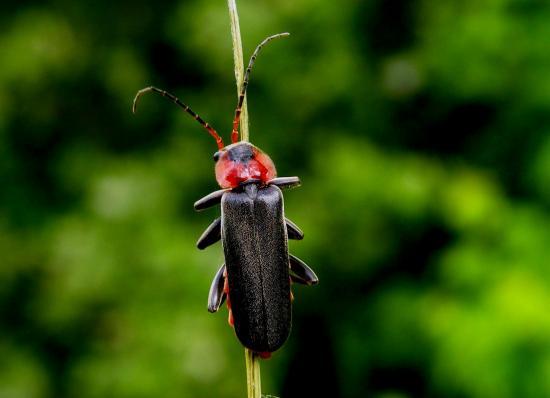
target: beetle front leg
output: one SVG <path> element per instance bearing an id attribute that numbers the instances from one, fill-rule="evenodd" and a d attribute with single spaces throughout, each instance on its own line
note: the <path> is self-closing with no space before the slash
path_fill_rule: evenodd
<path id="1" fill-rule="evenodd" d="M 197 241 L 196 245 L 198 249 L 202 250 L 211 245 L 217 242 L 221 239 L 221 217 L 219 217 L 210 224 Z"/>
<path id="2" fill-rule="evenodd" d="M 268 181 L 268 184 L 275 185 L 282 189 L 288 188 L 292 188 L 300 186 L 301 184 L 299 177 L 294 176 L 292 177 L 280 177 L 274 178 Z"/>
<path id="3" fill-rule="evenodd" d="M 318 278 L 312 269 L 308 266 L 301 260 L 295 256 L 289 253 L 290 275 L 292 281 L 300 284 L 311 285 L 315 285 L 319 282 Z"/>
<path id="4" fill-rule="evenodd" d="M 219 204 L 224 193 L 230 190 L 228 189 L 221 189 L 223 190 L 218 190 L 211 193 L 200 199 L 194 203 L 195 210 L 200 211 L 211 207 Z"/>
<path id="5" fill-rule="evenodd" d="M 225 276 L 224 277 L 225 269 L 225 262 L 217 272 L 212 282 L 209 293 L 208 300 L 208 311 L 212 313 L 217 312 L 220 307 L 226 299 L 226 293 L 224 292 Z"/>
<path id="6" fill-rule="evenodd" d="M 287 218 L 285 218 L 285 221 L 287 229 L 287 235 L 289 239 L 298 240 L 302 240 L 304 236 L 304 234 L 301 230 L 297 225 Z"/>

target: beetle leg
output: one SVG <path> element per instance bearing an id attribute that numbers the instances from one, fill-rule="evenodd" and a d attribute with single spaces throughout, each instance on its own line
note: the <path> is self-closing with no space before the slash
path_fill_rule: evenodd
<path id="1" fill-rule="evenodd" d="M 300 186 L 301 184 L 300 178 L 295 176 L 293 177 L 279 177 L 271 179 L 268 183 L 269 184 L 275 185 L 283 189 L 288 188 L 292 188 Z"/>
<path id="2" fill-rule="evenodd" d="M 224 263 L 217 272 L 212 282 L 209 293 L 208 300 L 208 311 L 212 313 L 217 312 L 218 310 L 225 300 L 226 294 L 224 291 L 225 278 L 224 273 L 226 268 Z"/>
<path id="3" fill-rule="evenodd" d="M 221 217 L 219 217 L 210 224 L 197 241 L 196 245 L 198 249 L 202 250 L 211 245 L 217 242 L 221 239 Z"/>
<path id="4" fill-rule="evenodd" d="M 218 190 L 211 193 L 200 199 L 194 203 L 195 210 L 200 211 L 211 207 L 220 203 L 222 197 L 224 193 L 230 189 L 221 189 L 223 190 Z"/>
<path id="5" fill-rule="evenodd" d="M 298 283 L 308 285 L 316 285 L 318 282 L 318 278 L 312 269 L 305 264 L 302 260 L 291 254 L 289 254 L 290 274 L 292 281 Z"/>
<path id="6" fill-rule="evenodd" d="M 300 228 L 290 220 L 287 218 L 285 218 L 285 222 L 287 227 L 287 234 L 289 239 L 299 240 L 303 240 L 304 235 Z"/>

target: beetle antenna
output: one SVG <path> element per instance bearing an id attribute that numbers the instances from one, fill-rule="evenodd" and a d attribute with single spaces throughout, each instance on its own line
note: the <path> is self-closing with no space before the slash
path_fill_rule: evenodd
<path id="1" fill-rule="evenodd" d="M 134 99 L 132 108 L 132 112 L 136 113 L 137 108 L 137 104 L 140 97 L 146 93 L 151 92 L 155 92 L 169 99 L 176 104 L 180 106 L 183 110 L 189 114 L 200 124 L 201 124 L 216 141 L 218 148 L 221 149 L 224 147 L 223 141 L 216 131 L 197 114 L 186 105 L 173 95 L 161 89 L 151 86 L 138 91 Z"/>
<path id="2" fill-rule="evenodd" d="M 244 76 L 242 85 L 238 100 L 238 103 L 235 111 L 235 115 L 233 123 L 233 128 L 231 136 L 232 143 L 236 143 L 238 140 L 238 131 L 243 102 L 246 95 L 246 92 L 249 80 L 249 76 L 255 61 L 257 57 L 260 50 L 270 41 L 281 37 L 285 37 L 291 35 L 288 33 L 281 33 L 268 37 L 261 42 L 256 48 L 250 59 L 249 63 Z"/>

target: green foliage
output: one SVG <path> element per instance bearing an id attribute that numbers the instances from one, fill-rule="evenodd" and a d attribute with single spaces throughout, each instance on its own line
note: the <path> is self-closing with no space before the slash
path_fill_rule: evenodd
<path id="1" fill-rule="evenodd" d="M 281 175 L 300 175 L 304 187 L 286 194 L 286 214 L 307 233 L 303 242 L 290 242 L 291 250 L 315 268 L 322 282 L 316 288 L 295 287 L 293 334 L 285 347 L 262 365 L 263 391 L 287 398 L 298 396 L 365 397 L 540 397 L 550 395 L 550 284 L 547 249 L 550 244 L 550 141 L 549 6 L 545 2 L 509 0 L 417 2 L 288 0 L 276 2 L 239 1 L 245 59 L 260 40 L 271 34 L 289 30 L 291 38 L 270 44 L 258 59 L 248 92 L 252 141 L 271 155 Z M 212 139 L 185 114 L 161 97 L 144 97 L 137 117 L 130 113 L 135 91 L 151 83 L 175 93 L 228 138 L 236 98 L 226 3 L 192 1 L 176 3 L 48 2 L 38 5 L 6 2 L 0 15 L 0 179 L 0 397 L 237 397 L 246 394 L 243 351 L 226 322 L 226 309 L 213 316 L 205 310 L 210 281 L 223 258 L 220 245 L 199 253 L 193 243 L 218 210 L 194 213 L 192 202 L 215 188 L 211 155 L 215 150 Z"/>

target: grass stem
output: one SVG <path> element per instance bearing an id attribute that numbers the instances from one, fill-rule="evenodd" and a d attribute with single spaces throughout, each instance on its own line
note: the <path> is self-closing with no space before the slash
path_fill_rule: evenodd
<path id="1" fill-rule="evenodd" d="M 230 18 L 233 49 L 236 81 L 237 89 L 237 95 L 239 95 L 244 77 L 244 64 L 242 46 L 242 42 L 240 32 L 239 20 L 237 11 L 236 0 L 228 0 L 228 6 Z M 261 398 L 260 358 L 252 351 L 245 348 L 245 358 L 247 378 L 247 394 L 248 398 Z M 247 102 L 246 97 L 243 103 L 240 122 L 241 141 L 249 141 L 249 136 Z"/>
<path id="2" fill-rule="evenodd" d="M 237 11 L 236 0 L 228 0 L 228 5 L 231 25 L 231 29 L 233 48 L 235 70 L 235 74 L 237 87 L 237 95 L 239 95 L 244 76 L 244 65 L 242 43 L 240 32 L 239 18 Z M 243 103 L 240 122 L 241 141 L 249 141 L 249 126 L 247 106 L 247 99 L 245 98 Z"/>
<path id="3" fill-rule="evenodd" d="M 245 357 L 247 377 L 247 393 L 248 398 L 261 398 L 261 386 L 260 363 L 260 359 L 258 355 L 249 349 L 245 348 Z"/>

